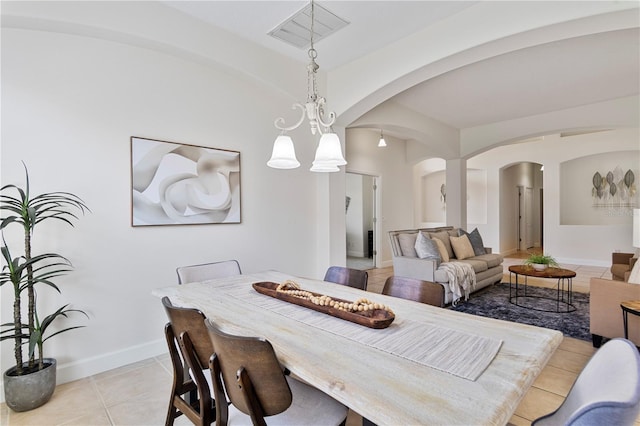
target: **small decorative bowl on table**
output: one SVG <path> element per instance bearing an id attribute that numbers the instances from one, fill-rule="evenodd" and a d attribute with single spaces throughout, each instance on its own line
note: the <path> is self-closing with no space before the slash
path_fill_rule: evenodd
<path id="1" fill-rule="evenodd" d="M 555 259 L 551 255 L 537 254 L 534 253 L 529 255 L 527 259 L 524 261 L 524 265 L 531 267 L 537 271 L 543 271 L 548 268 L 559 267 L 559 265 Z"/>

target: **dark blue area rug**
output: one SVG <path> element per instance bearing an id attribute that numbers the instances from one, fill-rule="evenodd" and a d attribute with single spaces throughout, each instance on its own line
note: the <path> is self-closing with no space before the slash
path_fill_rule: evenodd
<path id="1" fill-rule="evenodd" d="M 500 283 L 471 294 L 468 301 L 459 303 L 457 307 L 450 307 L 454 310 L 480 316 L 549 328 L 561 331 L 564 335 L 579 339 L 591 341 L 591 336 L 589 329 L 589 294 L 573 292 L 573 304 L 576 308 L 575 312 L 566 313 L 544 312 L 515 305 L 509 302 L 509 283 Z M 555 309 L 556 303 L 548 300 L 536 298 L 529 298 L 525 300 L 519 298 L 519 304 L 541 308 L 550 308 Z M 556 298 L 556 290 L 529 286 L 526 294 L 541 297 Z"/>

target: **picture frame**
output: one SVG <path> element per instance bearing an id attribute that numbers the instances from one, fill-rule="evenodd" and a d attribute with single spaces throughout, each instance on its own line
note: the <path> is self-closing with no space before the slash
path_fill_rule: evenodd
<path id="1" fill-rule="evenodd" d="M 131 158 L 131 223 L 132 227 L 149 226 L 219 224 L 241 224 L 241 169 L 240 152 L 230 150 L 193 145 L 132 136 L 130 140 Z"/>

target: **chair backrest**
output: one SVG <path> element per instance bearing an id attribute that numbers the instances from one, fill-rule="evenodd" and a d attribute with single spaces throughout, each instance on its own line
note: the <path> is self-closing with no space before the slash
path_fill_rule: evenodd
<path id="1" fill-rule="evenodd" d="M 365 271 L 343 267 L 335 266 L 330 266 L 327 271 L 324 278 L 324 281 L 345 285 L 363 290 L 367 289 L 368 273 Z"/>
<path id="2" fill-rule="evenodd" d="M 246 337 L 230 335 L 223 332 L 211 321 L 207 319 L 206 324 L 215 352 L 212 371 L 218 368 L 223 380 L 228 397 L 232 404 L 241 411 L 252 416 L 261 417 L 275 415 L 287 410 L 292 402 L 292 394 L 274 350 L 272 346 L 267 340 L 255 337 Z"/>
<path id="3" fill-rule="evenodd" d="M 635 345 L 627 339 L 612 339 L 603 345 L 593 356 L 580 374 L 560 408 L 554 412 L 535 421 L 535 425 L 556 424 L 600 424 L 633 425 L 640 411 L 640 356 Z"/>
<path id="4" fill-rule="evenodd" d="M 202 368 L 200 369 L 208 369 L 209 359 L 213 352 L 213 347 L 209 338 L 207 329 L 204 323 L 205 315 L 200 311 L 196 309 L 177 307 L 173 305 L 168 297 L 163 297 L 162 301 L 172 329 L 175 336 L 179 338 L 183 333 L 187 333 L 194 346 L 197 356 Z"/>
<path id="5" fill-rule="evenodd" d="M 227 277 L 241 274 L 240 264 L 235 260 L 224 261 L 202 264 L 178 267 L 176 270 L 179 284 L 203 281 L 211 279 Z"/>
<path id="6" fill-rule="evenodd" d="M 440 307 L 444 307 L 444 289 L 441 284 L 410 278 L 395 276 L 389 276 L 385 282 L 382 294 L 414 301 Z"/>

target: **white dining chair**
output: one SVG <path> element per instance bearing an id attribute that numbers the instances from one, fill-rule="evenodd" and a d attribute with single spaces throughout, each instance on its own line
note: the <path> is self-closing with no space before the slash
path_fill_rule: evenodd
<path id="1" fill-rule="evenodd" d="M 593 356 L 582 371 L 561 406 L 555 411 L 536 420 L 531 424 L 536 426 L 559 425 L 633 425 L 640 411 L 640 356 L 636 347 L 631 341 L 624 339 L 612 339 L 603 345 Z"/>
<path id="2" fill-rule="evenodd" d="M 231 276 L 240 275 L 241 273 L 241 269 L 237 259 L 217 262 L 185 266 L 178 267 L 176 270 L 178 277 L 178 283 L 181 284 Z"/>

